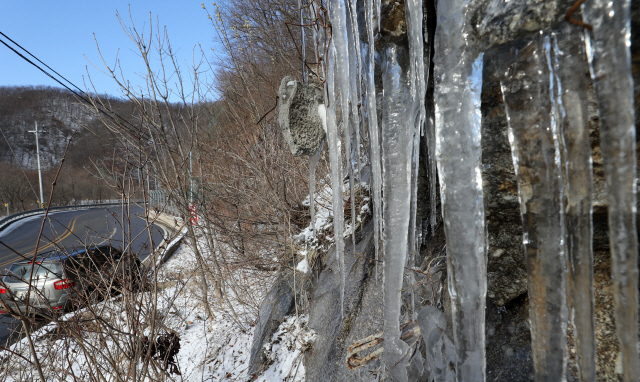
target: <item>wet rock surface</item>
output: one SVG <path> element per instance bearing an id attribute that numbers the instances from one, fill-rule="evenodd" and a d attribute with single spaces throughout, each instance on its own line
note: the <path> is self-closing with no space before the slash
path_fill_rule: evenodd
<path id="1" fill-rule="evenodd" d="M 512 1 L 508 2 L 503 0 L 485 0 L 476 2 L 472 6 L 474 10 L 471 18 L 473 34 L 482 50 L 486 50 L 492 47 L 510 42 L 542 30 L 550 30 L 560 23 L 565 22 L 565 16 L 576 0 L 532 0 Z M 579 11 L 572 17 L 580 19 Z"/>
<path id="2" fill-rule="evenodd" d="M 351 343 L 380 331 L 382 326 L 382 311 L 379 306 L 382 296 L 381 283 L 375 283 L 375 267 L 373 261 L 374 249 L 372 223 L 368 223 L 364 228 L 361 237 L 354 250 L 353 246 L 348 240 L 345 244 L 345 279 L 344 319 L 342 316 L 340 306 L 340 284 L 337 259 L 333 250 L 329 255 L 327 263 L 318 280 L 318 286 L 312 296 L 310 308 L 309 328 L 317 332 L 319 338 L 313 345 L 313 349 L 305 355 L 306 381 L 328 381 L 353 380 L 356 375 L 346 365 L 346 350 Z M 359 375 L 366 376 L 370 368 L 358 371 Z M 363 379 L 355 379 L 365 381 L 371 380 L 371 374 Z"/>

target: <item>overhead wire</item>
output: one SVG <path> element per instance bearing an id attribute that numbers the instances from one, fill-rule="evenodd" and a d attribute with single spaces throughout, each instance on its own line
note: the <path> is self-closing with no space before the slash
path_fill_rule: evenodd
<path id="1" fill-rule="evenodd" d="M 63 79 L 81 92 L 84 93 L 84 91 L 78 87 L 66 78 L 50 67 L 35 56 L 26 49 L 2 32 L 0 30 L 0 35 L 1 35 L 14 44 L 24 51 L 43 65 Z"/>
<path id="2" fill-rule="evenodd" d="M 46 75 L 71 92 L 77 97 L 89 105 L 96 107 L 87 97 L 89 97 L 84 91 L 60 74 L 51 68 L 26 49 L 7 36 L 7 35 L 0 31 L 0 35 L 4 37 L 24 51 L 29 55 L 52 71 L 78 90 L 82 95 L 75 91 L 41 67 L 1 39 L 0 42 L 16 54 L 29 63 L 41 71 Z M 103 114 L 118 124 L 117 118 L 127 126 L 123 126 L 129 133 L 139 138 L 144 138 L 145 135 L 139 133 L 133 124 L 110 109 L 105 110 L 101 107 L 97 107 L 99 112 Z"/>

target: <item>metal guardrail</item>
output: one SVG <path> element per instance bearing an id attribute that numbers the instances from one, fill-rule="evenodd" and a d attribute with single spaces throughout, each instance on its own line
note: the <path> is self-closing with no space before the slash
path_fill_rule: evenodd
<path id="1" fill-rule="evenodd" d="M 164 213 L 176 216 L 180 216 L 178 208 L 175 203 L 173 199 L 169 197 L 171 195 L 165 190 L 151 190 L 149 193 L 149 209 L 161 211 Z"/>
<path id="2" fill-rule="evenodd" d="M 2 231 L 12 223 L 27 217 L 45 213 L 46 209 L 35 209 L 33 210 L 25 211 L 10 215 L 0 220 L 0 232 Z M 107 203 L 105 204 L 97 204 L 83 205 L 65 206 L 53 207 L 49 208 L 49 211 L 61 211 L 79 209 L 77 210 L 83 209 L 102 208 L 112 206 L 119 206 L 121 203 Z"/>

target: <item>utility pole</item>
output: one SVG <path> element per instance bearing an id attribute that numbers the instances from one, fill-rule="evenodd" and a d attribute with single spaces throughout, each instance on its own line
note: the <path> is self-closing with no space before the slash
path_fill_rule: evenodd
<path id="1" fill-rule="evenodd" d="M 39 149 L 39 137 L 38 133 L 43 131 L 38 131 L 38 125 L 36 120 L 35 125 L 35 130 L 33 131 L 29 131 L 27 132 L 34 133 L 35 133 L 36 141 L 36 147 L 37 161 L 39 180 L 40 193 L 40 197 L 39 204 L 41 208 L 44 208 L 43 188 L 42 181 L 42 177 L 40 160 Z"/>
<path id="2" fill-rule="evenodd" d="M 189 154 L 190 158 L 190 201 L 190 205 L 193 205 L 193 166 L 192 157 L 192 153 L 191 150 Z"/>

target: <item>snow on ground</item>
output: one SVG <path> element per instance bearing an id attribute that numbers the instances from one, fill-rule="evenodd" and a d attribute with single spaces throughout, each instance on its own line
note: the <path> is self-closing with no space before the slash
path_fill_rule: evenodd
<path id="1" fill-rule="evenodd" d="M 274 275 L 257 274 L 242 270 L 238 270 L 237 280 L 258 279 L 258 283 L 224 288 L 227 298 L 224 304 L 215 302 L 213 311 L 214 317 L 207 320 L 207 312 L 203 305 L 198 282 L 197 265 L 193 250 L 183 241 L 173 256 L 157 273 L 159 289 L 155 313 L 158 323 L 167 332 L 174 332 L 180 337 L 180 349 L 176 357 L 180 375 L 172 375 L 173 379 L 179 381 L 247 381 L 254 378 L 247 373 L 257 311 L 256 307 L 269 289 Z M 123 373 L 128 364 L 126 360 L 114 364 L 114 359 L 125 359 L 116 355 L 119 348 L 126 348 L 126 336 L 102 336 L 87 330 L 88 324 L 82 326 L 86 342 L 74 341 L 72 335 L 55 335 L 61 331 L 54 322 L 33 332 L 34 344 L 48 379 L 61 381 L 87 380 L 95 371 L 95 364 L 99 364 L 106 381 L 117 381 L 116 377 L 107 375 L 115 369 Z M 304 381 L 305 370 L 302 361 L 302 354 L 310 345 L 314 337 L 306 326 L 306 317 L 301 315 L 299 320 L 294 316 L 287 319 L 273 336 L 272 342 L 265 345 L 265 351 L 269 360 L 268 368 L 255 380 L 260 381 Z M 12 345 L 9 351 L 0 352 L 7 367 L 0 369 L 0 381 L 15 381 L 38 380 L 26 338 Z M 122 332 L 130 332 L 127 316 L 121 307 L 122 299 L 115 298 L 95 305 L 102 311 L 108 323 Z M 67 314 L 63 319 L 70 320 L 85 315 L 83 310 Z M 144 305 L 153 302 L 153 293 L 147 292 L 141 296 Z M 215 298 L 212 291 L 209 296 L 210 300 Z M 144 325 L 150 325 L 149 321 L 142 320 Z M 92 348 L 95 354 L 87 354 Z M 143 333 L 150 332 L 147 326 Z M 203 252 L 205 258 L 210 254 Z"/>

